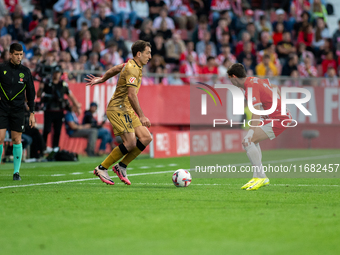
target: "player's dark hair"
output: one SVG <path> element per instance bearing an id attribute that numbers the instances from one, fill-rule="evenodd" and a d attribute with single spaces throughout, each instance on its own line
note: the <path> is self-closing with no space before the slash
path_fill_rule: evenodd
<path id="1" fill-rule="evenodd" d="M 234 75 L 238 78 L 246 78 L 246 71 L 243 65 L 239 63 L 234 63 L 236 64 L 231 65 L 231 67 L 229 68 L 227 72 L 229 76 L 233 76 Z"/>
<path id="2" fill-rule="evenodd" d="M 144 51 L 146 47 L 150 47 L 151 49 L 151 44 L 148 42 L 141 40 L 136 41 L 134 44 L 133 44 L 131 48 L 133 56 L 134 57 L 136 56 L 138 52 L 144 52 Z"/>
<path id="3" fill-rule="evenodd" d="M 10 45 L 10 53 L 13 54 L 15 50 L 16 51 L 23 51 L 23 48 L 21 44 L 17 43 L 14 43 Z"/>

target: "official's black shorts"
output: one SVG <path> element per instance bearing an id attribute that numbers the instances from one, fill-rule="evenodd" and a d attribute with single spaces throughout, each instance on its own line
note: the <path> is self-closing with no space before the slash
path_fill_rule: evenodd
<path id="1" fill-rule="evenodd" d="M 11 131 L 22 132 L 24 131 L 25 113 L 23 108 L 18 109 L 18 108 L 14 109 L 10 107 L 5 103 L 0 101 L 0 129 L 8 129 L 8 127 Z"/>

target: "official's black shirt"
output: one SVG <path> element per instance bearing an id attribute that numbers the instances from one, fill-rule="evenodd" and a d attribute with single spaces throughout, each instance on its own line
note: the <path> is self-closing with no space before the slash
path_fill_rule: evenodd
<path id="1" fill-rule="evenodd" d="M 45 93 L 44 96 L 44 103 L 46 107 L 46 110 L 50 110 L 54 111 L 59 110 L 63 110 L 64 106 L 63 105 L 64 94 L 68 95 L 70 94 L 67 82 L 60 80 L 57 84 L 53 83 L 51 79 L 47 79 L 44 83 L 44 87 L 43 92 Z"/>
<path id="2" fill-rule="evenodd" d="M 30 71 L 27 67 L 20 64 L 18 65 L 14 65 L 10 61 L 0 64 L 0 93 L 1 101 L 7 103 L 5 104 L 14 110 L 20 110 L 24 109 L 25 99 L 25 91 L 30 111 L 34 111 L 35 90 L 32 76 Z"/>

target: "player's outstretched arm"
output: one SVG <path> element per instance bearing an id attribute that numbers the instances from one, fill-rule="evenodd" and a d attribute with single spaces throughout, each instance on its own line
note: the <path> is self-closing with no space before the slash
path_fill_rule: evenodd
<path id="1" fill-rule="evenodd" d="M 144 114 L 140 106 L 136 92 L 136 87 L 131 87 L 133 86 L 129 87 L 128 88 L 128 98 L 132 107 L 139 117 L 140 120 L 143 126 L 145 126 L 149 128 L 151 125 L 150 121 L 149 120 Z"/>
<path id="2" fill-rule="evenodd" d="M 88 75 L 87 74 L 87 78 L 85 78 L 85 81 L 89 82 L 85 85 L 87 86 L 91 86 L 105 82 L 105 81 L 114 76 L 120 73 L 122 70 L 125 64 L 121 64 L 116 66 L 115 66 L 111 68 L 101 77 L 96 77 L 93 75 L 92 74 Z"/>

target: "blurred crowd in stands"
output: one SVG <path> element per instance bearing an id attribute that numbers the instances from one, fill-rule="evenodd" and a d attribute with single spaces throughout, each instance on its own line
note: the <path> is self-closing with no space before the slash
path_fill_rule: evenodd
<path id="1" fill-rule="evenodd" d="M 27 14 L 17 0 L 0 0 L 0 42 L 1 62 L 9 59 L 8 49 L 12 42 L 19 41 L 24 47 L 25 57 L 22 63 L 34 72 L 41 63 L 47 66 L 61 65 L 65 72 L 63 78 L 67 81 L 76 81 L 78 71 L 105 71 L 115 65 L 125 62 L 132 57 L 130 49 L 133 42 L 139 39 L 151 42 L 153 58 L 143 72 L 159 74 L 156 78 L 145 75 L 142 84 L 184 85 L 192 82 L 190 77 L 199 74 L 209 74 L 214 76 L 211 82 L 226 76 L 226 71 L 231 64 L 238 62 L 244 64 L 249 76 L 253 75 L 271 77 L 279 76 L 304 77 L 328 77 L 323 84 L 329 86 L 339 86 L 338 80 L 340 61 L 340 19 L 338 28 L 332 36 L 327 26 L 327 9 L 325 0 L 304 0 L 258 1 L 246 0 L 158 0 L 151 1 L 141 0 L 126 1 L 122 0 L 31 0 L 35 8 Z M 39 73 L 35 72 L 35 78 L 39 79 Z M 114 78 L 108 82 L 116 83 Z M 188 79 L 179 75 L 186 74 Z"/>

